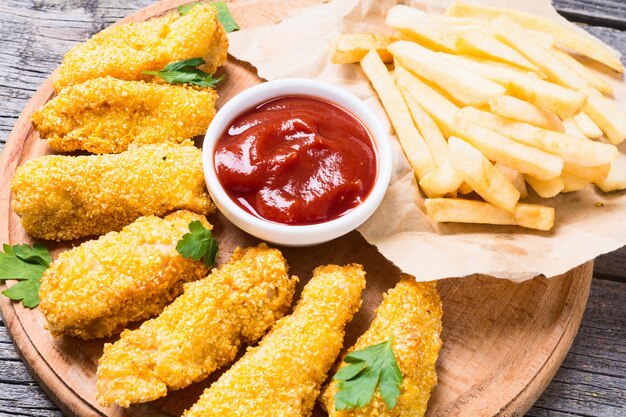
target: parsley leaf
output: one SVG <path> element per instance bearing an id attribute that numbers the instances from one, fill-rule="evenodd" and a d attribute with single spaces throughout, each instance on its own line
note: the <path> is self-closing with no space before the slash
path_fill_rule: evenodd
<path id="1" fill-rule="evenodd" d="M 227 4 L 221 1 L 211 3 L 216 9 L 218 13 L 218 19 L 224 28 L 227 33 L 239 30 L 240 29 L 229 10 Z M 202 2 L 194 2 L 186 4 L 176 7 L 182 17 L 189 12 L 192 8 L 201 3 Z"/>
<path id="2" fill-rule="evenodd" d="M 38 295 L 41 277 L 52 261 L 50 254 L 46 248 L 40 244 L 34 244 L 32 247 L 26 244 L 10 246 L 4 243 L 3 248 L 4 252 L 0 252 L 0 281 L 5 281 L 11 279 L 20 281 L 1 293 L 15 301 L 21 301 L 24 306 L 28 308 L 35 308 L 39 303 L 39 299 Z"/>
<path id="3" fill-rule="evenodd" d="M 334 397 L 336 410 L 344 410 L 363 407 L 371 401 L 377 387 L 388 408 L 392 409 L 396 406 L 397 400 L 400 395 L 400 387 L 402 383 L 402 374 L 398 366 L 392 347 L 392 336 L 385 342 L 349 353 L 343 360 L 349 364 L 341 368 L 333 377 L 333 381 L 339 381 L 337 385 L 338 390 Z"/>
<path id="4" fill-rule="evenodd" d="M 215 87 L 215 85 L 223 79 L 223 77 L 213 78 L 213 74 L 209 74 L 195 67 L 206 63 L 202 58 L 193 58 L 175 62 L 166 65 L 164 69 L 160 71 L 143 71 L 144 74 L 157 76 L 172 84 L 191 84 L 206 87 Z"/>
<path id="5" fill-rule="evenodd" d="M 213 2 L 212 5 L 217 9 L 218 15 L 218 19 L 224 28 L 224 30 L 228 33 L 239 30 L 240 29 L 229 10 L 227 4 L 221 1 Z"/>
<path id="6" fill-rule="evenodd" d="M 205 228 L 201 221 L 195 220 L 189 224 L 190 233 L 184 234 L 177 244 L 176 249 L 184 258 L 190 258 L 196 260 L 203 259 L 206 266 L 212 267 L 215 263 L 216 257 L 218 250 L 218 244 L 210 229 Z"/>
<path id="7" fill-rule="evenodd" d="M 181 16 L 183 16 L 188 13 L 191 9 L 197 5 L 201 4 L 201 2 L 193 2 L 191 3 L 185 4 L 177 7 L 177 9 Z"/>

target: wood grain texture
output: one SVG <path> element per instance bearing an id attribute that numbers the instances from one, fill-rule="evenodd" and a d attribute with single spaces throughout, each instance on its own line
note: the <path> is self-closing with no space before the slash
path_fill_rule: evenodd
<path id="1" fill-rule="evenodd" d="M 553 3 L 555 8 L 563 15 L 571 21 L 592 24 L 598 26 L 606 26 L 624 30 L 626 27 L 626 2 L 619 0 L 554 0 Z"/>
<path id="2" fill-rule="evenodd" d="M 6 0 L 0 4 L 0 37 L 3 47 L 0 53 L 0 114 L 0 142 L 6 138 L 19 113 L 36 88 L 59 62 L 62 55 L 71 45 L 131 12 L 130 8 L 141 7 L 153 2 L 144 0 L 130 3 L 115 0 L 79 1 L 29 1 L 21 2 Z M 580 356 L 588 366 L 587 371 L 575 368 L 576 373 L 570 375 L 568 368 L 562 368 L 557 377 L 546 393 L 547 405 L 540 400 L 537 407 L 528 414 L 534 416 L 563 416 L 567 415 L 612 416 L 622 415 L 619 408 L 602 407 L 602 403 L 623 404 L 623 385 L 614 379 L 603 379 L 602 370 L 596 373 L 593 367 L 596 356 L 604 359 L 603 352 L 596 346 L 594 351 L 590 335 L 590 351 Z M 0 339 L 0 363 L 8 363 L 0 367 L 0 375 L 7 375 L 6 381 L 0 376 L 0 415 L 56 416 L 61 415 L 23 371 L 23 366 L 16 358 L 9 341 Z M 605 28 L 592 28 L 596 35 L 606 40 L 624 53 L 626 44 L 623 32 Z M 615 323 L 605 324 L 602 320 L 607 318 L 598 315 L 595 327 L 601 329 L 609 329 L 615 338 L 616 330 L 609 327 Z M 570 376 L 583 377 L 596 389 L 590 390 Z M 623 345 L 613 343 L 617 350 L 612 357 L 621 355 L 623 368 Z M 620 360 L 612 362 L 607 363 L 619 369 Z M 559 381 L 559 375 L 564 372 L 563 380 Z M 623 288 L 621 293 L 616 289 L 617 294 L 626 294 Z M 3 354 L 8 351 L 6 362 Z M 598 409 L 604 412 L 594 414 Z M 0 335 L 4 328 L 0 326 Z M 570 391 L 577 395 L 571 396 Z"/>

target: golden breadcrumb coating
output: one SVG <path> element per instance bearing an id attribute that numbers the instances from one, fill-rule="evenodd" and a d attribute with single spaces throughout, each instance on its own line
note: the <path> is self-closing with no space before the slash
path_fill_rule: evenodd
<path id="1" fill-rule="evenodd" d="M 63 252 L 44 273 L 40 290 L 40 309 L 46 318 L 50 332 L 56 336 L 65 334 L 86 339 L 107 337 L 119 332 L 129 323 L 155 316 L 168 304 L 181 293 L 185 282 L 205 277 L 209 268 L 201 262 L 183 258 L 176 250 L 176 244 L 189 229 L 189 223 L 197 219 L 210 229 L 211 227 L 204 217 L 187 211 L 179 211 L 162 218 L 154 216 L 141 217 L 118 232 L 111 232 L 96 240 L 88 241 L 73 249 Z"/>
<path id="2" fill-rule="evenodd" d="M 165 143 L 140 147 L 116 155 L 66 156 L 51 155 L 29 160 L 17 169 L 12 180 L 11 187 L 13 193 L 12 208 L 21 218 L 22 225 L 27 232 L 36 238 L 62 241 L 119 230 L 143 215 L 162 215 L 175 210 L 184 209 L 205 215 L 213 212 L 215 208 L 205 189 L 200 150 L 194 147 Z"/>
<path id="3" fill-rule="evenodd" d="M 137 146 L 156 143 L 169 142 L 179 143 L 195 136 L 204 134 L 215 114 L 215 102 L 218 96 L 213 89 L 175 85 L 148 83 L 141 81 L 124 81 L 109 77 L 91 79 L 84 83 L 66 88 L 32 115 L 32 120 L 41 137 L 48 140 L 48 145 L 54 150 L 64 152 L 83 150 L 96 154 L 117 153 L 127 150 L 130 145 Z"/>
<path id="4" fill-rule="evenodd" d="M 207 417 L 211 416 L 228 417 L 303 417 L 310 416 L 321 385 L 342 347 L 345 327 L 361 305 L 361 294 L 365 284 L 365 272 L 360 265 L 342 266 L 330 265 L 317 268 L 313 277 L 303 290 L 301 298 L 292 314 L 278 321 L 256 347 L 248 348 L 246 354 L 204 392 L 197 403 L 185 413 L 183 417 Z"/>
<path id="5" fill-rule="evenodd" d="M 331 417 L 419 417 L 425 414 L 431 391 L 437 383 L 435 365 L 442 343 L 440 336 L 442 329 L 442 305 L 434 282 L 416 282 L 412 276 L 404 276 L 400 282 L 386 294 L 383 303 L 378 307 L 376 316 L 368 329 L 350 350 L 358 350 L 387 341 L 393 335 L 393 350 L 403 377 L 403 382 L 400 388 L 401 394 L 395 407 L 390 411 L 377 390 L 370 404 L 362 408 L 351 410 L 336 411 L 334 407 L 334 396 L 337 390 L 335 383 L 331 383 L 321 397 L 322 404 Z"/>
<path id="6" fill-rule="evenodd" d="M 264 243 L 256 247 L 236 250 L 228 263 L 212 272 L 207 278 L 185 285 L 184 293 L 169 306 L 156 318 L 143 323 L 139 330 L 124 330 L 119 341 L 106 345 L 97 372 L 98 401 L 104 405 L 117 404 L 126 407 L 133 403 L 150 401 L 166 395 L 168 390 L 180 389 L 205 378 L 216 369 L 232 361 L 242 343 L 251 343 L 259 339 L 290 307 L 297 279 L 288 275 L 288 265 L 279 250 L 269 248 Z"/>
<path id="7" fill-rule="evenodd" d="M 206 63 L 201 69 L 212 74 L 227 58 L 228 40 L 225 32 L 218 20 L 215 7 L 208 4 L 203 4 L 192 8 L 188 13 L 182 16 L 176 11 L 167 15 L 142 22 L 116 25 L 110 27 L 95 35 L 89 40 L 74 47 L 66 54 L 53 82 L 56 92 L 67 86 L 82 83 L 90 79 L 109 76 L 125 80 L 148 80 L 152 77 L 144 75 L 142 71 L 161 70 L 169 63 L 181 60 L 202 57 Z"/>

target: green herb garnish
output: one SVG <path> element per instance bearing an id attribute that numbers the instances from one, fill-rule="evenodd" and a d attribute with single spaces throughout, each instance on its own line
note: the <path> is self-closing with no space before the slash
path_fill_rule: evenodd
<path id="1" fill-rule="evenodd" d="M 180 15 L 183 16 L 189 12 L 192 8 L 202 3 L 200 2 L 192 2 L 177 7 L 177 9 Z"/>
<path id="2" fill-rule="evenodd" d="M 221 23 L 227 33 L 239 30 L 240 29 L 229 10 L 227 4 L 221 1 L 219 2 L 213 2 L 212 5 L 217 8 L 218 15 L 218 19 Z"/>
<path id="3" fill-rule="evenodd" d="M 392 409 L 396 406 L 397 400 L 400 395 L 400 387 L 402 383 L 402 374 L 398 366 L 392 347 L 392 336 L 388 341 L 349 353 L 343 360 L 349 364 L 341 368 L 335 375 L 333 380 L 338 382 L 338 390 L 334 397 L 336 410 L 344 410 L 363 407 L 369 403 L 373 397 L 377 387 L 388 408 Z"/>
<path id="4" fill-rule="evenodd" d="M 143 71 L 144 74 L 157 76 L 172 84 L 191 84 L 206 87 L 215 87 L 216 84 L 221 81 L 223 77 L 213 78 L 213 74 L 209 74 L 195 67 L 205 64 L 204 58 L 193 58 L 175 62 L 166 65 L 164 69 L 159 71 Z"/>
<path id="5" fill-rule="evenodd" d="M 224 28 L 227 33 L 239 30 L 240 29 L 229 10 L 227 4 L 223 2 L 219 1 L 217 2 L 213 2 L 211 3 L 216 9 L 218 13 L 218 19 Z M 192 8 L 201 3 L 202 2 L 193 2 L 177 7 L 177 9 L 182 17 L 189 12 Z"/>
<path id="6" fill-rule="evenodd" d="M 190 258 L 198 261 L 202 259 L 207 267 L 211 267 L 215 265 L 216 256 L 218 251 L 218 244 L 210 229 L 205 228 L 200 221 L 196 220 L 189 223 L 189 228 L 190 232 L 183 235 L 181 240 L 178 241 L 176 249 L 184 258 Z"/>
<path id="7" fill-rule="evenodd" d="M 4 243 L 3 248 L 4 252 L 0 252 L 0 281 L 5 281 L 11 279 L 20 281 L 1 293 L 15 301 L 21 301 L 24 306 L 31 309 L 36 307 L 39 303 L 39 292 L 41 277 L 52 261 L 50 254 L 46 248 L 40 244 L 34 244 L 32 247 L 25 244 L 12 246 Z"/>

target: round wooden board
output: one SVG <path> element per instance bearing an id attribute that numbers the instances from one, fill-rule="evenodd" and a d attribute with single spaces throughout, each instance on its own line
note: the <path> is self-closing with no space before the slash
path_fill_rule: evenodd
<path id="1" fill-rule="evenodd" d="M 443 280 L 438 283 L 444 307 L 443 347 L 438 363 L 439 383 L 431 397 L 427 416 L 522 416 L 546 387 L 566 355 L 581 321 L 591 282 L 593 263 L 589 262 L 553 279 L 538 278 L 519 284 L 483 276 Z M 31 372 L 54 402 L 69 416 L 108 416 L 112 417 L 149 416 L 179 416 L 218 375 L 151 403 L 132 406 L 128 409 L 99 407 L 95 399 L 95 370 L 105 342 L 114 340 L 83 341 L 70 338 L 53 339 L 44 328 L 44 318 L 38 310 L 29 310 L 0 296 L 0 310 L 17 348 Z M 314 267 L 320 264 L 358 262 L 366 266 L 368 281 L 363 307 L 348 328 L 345 345 L 349 346 L 367 327 L 372 317 L 371 311 L 381 302 L 383 292 L 397 282 L 400 272 L 357 233 L 356 231 L 332 242 L 312 248 L 282 248 L 294 274 L 301 277 L 300 289 L 307 282 Z M 10 209 L 10 180 L 16 168 L 26 160 L 50 153 L 45 141 L 40 139 L 30 123 L 30 115 L 54 95 L 49 79 L 39 89 L 21 114 L 0 158 L 0 218 L 7 219 L 0 229 L 0 242 L 18 243 L 31 241 L 22 228 L 19 219 Z M 262 2 L 239 1 L 231 4 L 231 9 L 241 27 L 269 24 L 284 18 L 293 8 L 313 4 L 317 0 L 271 0 Z M 238 92 L 261 81 L 248 65 L 230 58 L 222 70 L 228 79 L 219 89 L 221 98 L 218 106 Z M 255 243 L 255 239 L 239 230 L 217 213 L 208 219 L 213 223 L 220 242 L 219 262 L 224 262 L 236 247 Z M 166 0 L 144 9 L 121 22 L 140 21 L 172 9 L 187 0 Z M 47 242 L 54 255 L 72 245 Z M 313 416 L 324 416 L 319 409 Z"/>

